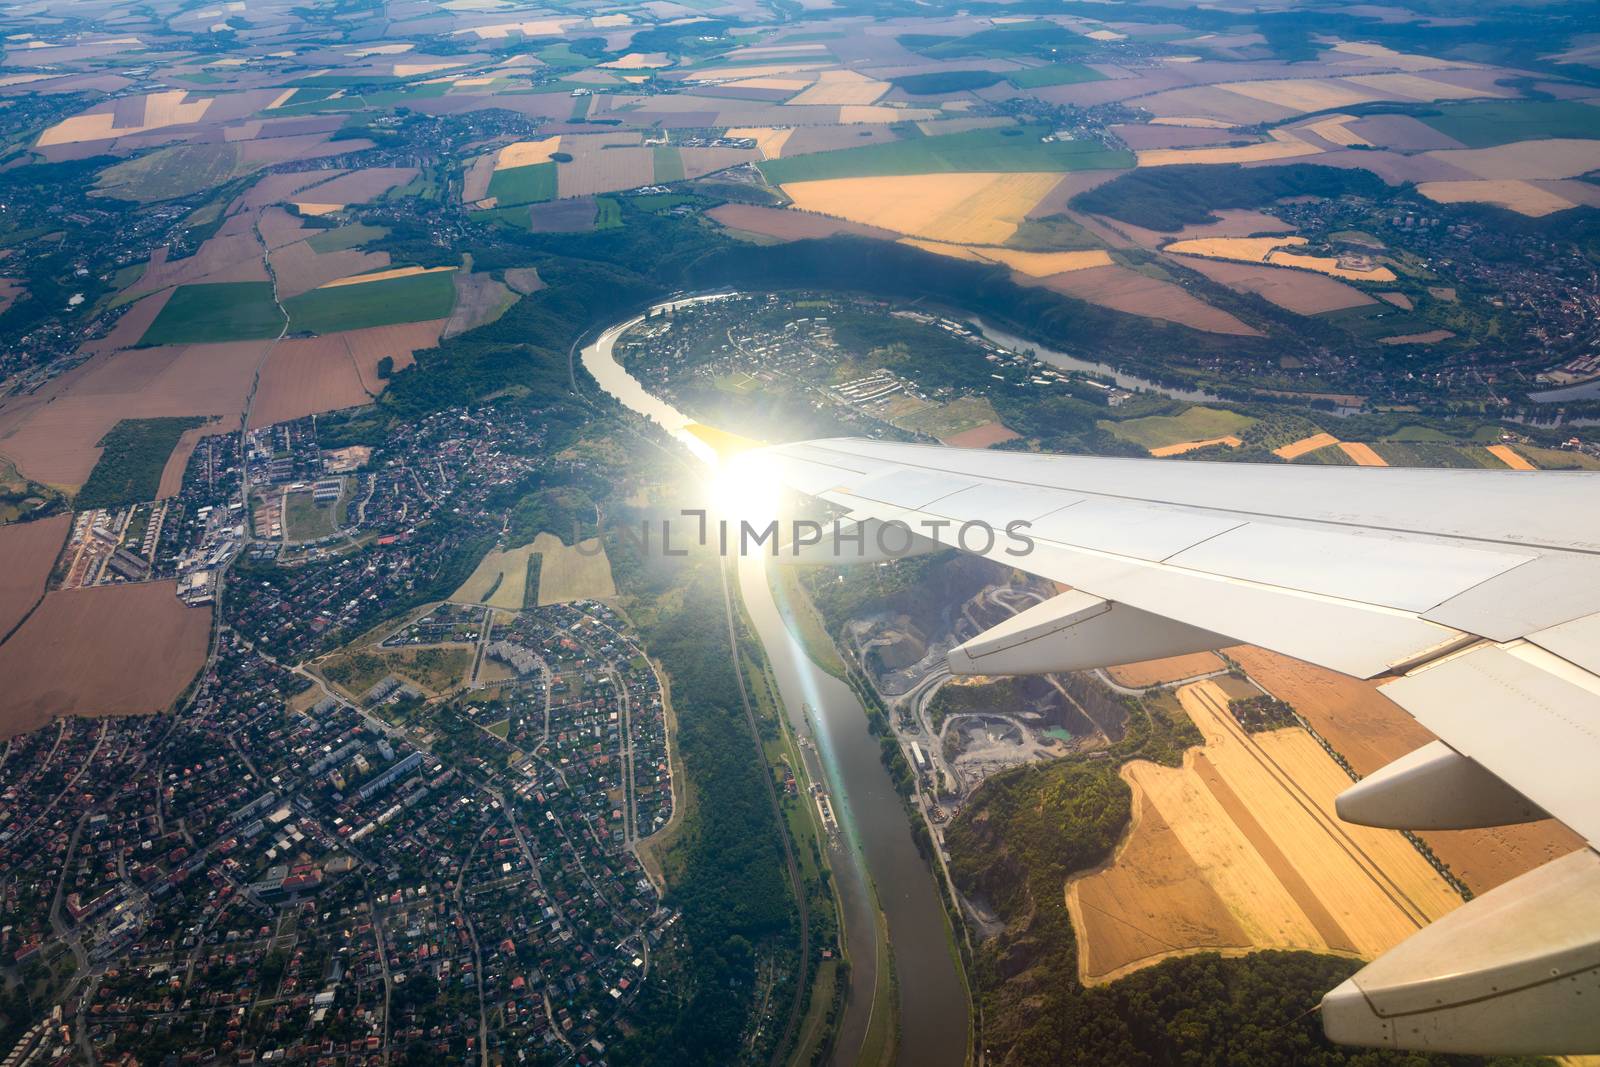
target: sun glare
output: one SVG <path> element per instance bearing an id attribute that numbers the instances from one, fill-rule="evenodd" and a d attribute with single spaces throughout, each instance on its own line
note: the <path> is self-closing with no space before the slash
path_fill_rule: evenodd
<path id="1" fill-rule="evenodd" d="M 736 522 L 743 521 L 764 525 L 777 517 L 781 496 L 781 485 L 771 461 L 760 452 L 744 452 L 724 459 L 712 475 L 710 487 L 710 504 L 717 517 Z"/>

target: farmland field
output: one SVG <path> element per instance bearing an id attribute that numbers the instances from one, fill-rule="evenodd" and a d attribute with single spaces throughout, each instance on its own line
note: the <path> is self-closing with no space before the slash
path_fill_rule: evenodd
<path id="1" fill-rule="evenodd" d="M 102 193 L 120 199 L 148 203 L 181 197 L 219 187 L 240 173 L 240 152 L 234 144 L 176 145 L 108 167 L 99 175 L 98 188 Z"/>
<path id="2" fill-rule="evenodd" d="M 1433 740 L 1433 736 L 1412 717 L 1388 699 L 1374 683 L 1361 681 L 1259 648 L 1242 646 L 1225 650 L 1269 694 L 1288 703 L 1347 760 L 1357 774 L 1366 775 Z M 1541 864 L 1582 846 L 1579 837 L 1557 823 L 1548 820 L 1537 823 L 1480 830 L 1428 832 L 1422 836 L 1438 856 L 1476 893 L 1482 893 Z"/>
<path id="3" fill-rule="evenodd" d="M 519 611 L 524 607 L 529 557 L 536 551 L 536 543 L 529 543 L 519 547 L 503 550 L 495 549 L 487 553 L 471 574 L 449 598 L 453 602 L 467 604 L 485 604 L 506 610 Z"/>
<path id="4" fill-rule="evenodd" d="M 0 639 L 4 638 L 44 594 L 47 577 L 71 526 L 71 514 L 63 513 L 37 521 L 0 525 L 0 556 L 7 562 L 0 570 Z"/>
<path id="5" fill-rule="evenodd" d="M 274 338 L 282 332 L 284 319 L 273 299 L 273 288 L 271 282 L 232 282 L 183 285 L 177 288 L 140 340 L 140 345 L 159 345 L 213 343 Z"/>
<path id="6" fill-rule="evenodd" d="M 1014 71 L 1005 76 L 1012 85 L 1020 89 L 1027 89 L 1104 80 L 1106 75 L 1082 63 L 1064 63 Z"/>
<path id="7" fill-rule="evenodd" d="M 1040 139 L 1050 133 L 1048 126 L 1034 126 L 988 128 L 769 160 L 758 165 L 763 175 L 774 184 L 833 178 L 906 175 L 957 172 L 1055 172 L 1132 167 L 1134 160 L 1128 152 L 1111 150 L 1090 142 L 1062 141 L 1044 142 Z"/>
<path id="8" fill-rule="evenodd" d="M 654 180 L 658 183 L 669 183 L 683 180 L 685 176 L 683 160 L 678 149 L 670 144 L 654 145 L 653 154 Z"/>
<path id="9" fill-rule="evenodd" d="M 550 200 L 556 196 L 557 180 L 556 165 L 553 161 L 495 171 L 489 183 L 489 196 L 494 197 L 500 207 L 504 207 Z"/>
<path id="10" fill-rule="evenodd" d="M 963 173 L 844 178 L 796 182 L 783 187 L 798 208 L 883 227 L 910 235 L 957 244 L 1004 244 L 1027 214 L 1059 181 L 1056 173 Z"/>
<path id="11" fill-rule="evenodd" d="M 605 599 L 617 596 L 609 561 L 600 542 L 592 538 L 569 547 L 556 535 L 541 532 L 532 546 L 541 556 L 536 595 L 540 606 L 587 599 Z"/>
<path id="12" fill-rule="evenodd" d="M 1181 771 L 1135 760 L 1121 770 L 1138 798 L 1134 828 L 1111 862 L 1068 885 L 1068 902 L 1086 942 L 1078 966 L 1086 981 L 1105 981 L 1173 954 L 1199 949 L 1300 948 L 1372 958 L 1462 902 L 1401 834 L 1342 823 L 1333 813 L 1333 797 L 1351 781 L 1309 734 L 1297 727 L 1247 735 L 1228 711 L 1228 696 L 1210 681 L 1180 688 L 1178 700 L 1205 738 L 1204 747 L 1187 751 Z"/>
<path id="13" fill-rule="evenodd" d="M 308 244 L 316 253 L 325 254 L 356 248 L 385 236 L 388 232 L 386 228 L 361 224 L 352 224 L 318 232 L 306 239 Z"/>
<path id="14" fill-rule="evenodd" d="M 1600 108 L 1578 101 L 1536 100 L 1518 100 L 1439 105 L 1437 114 L 1421 115 L 1422 122 L 1469 148 L 1486 148 L 1519 141 L 1549 138 L 1600 138 Z"/>
<path id="15" fill-rule="evenodd" d="M 315 289 L 285 301 L 292 331 L 322 334 L 356 330 L 371 327 L 449 318 L 456 297 L 452 271 L 439 271 L 417 274 L 380 281 Z"/>
<path id="16" fill-rule="evenodd" d="M 1255 419 L 1226 410 L 1194 406 L 1176 416 L 1153 416 L 1119 422 L 1102 421 L 1101 426 L 1118 438 L 1138 445 L 1148 450 L 1193 441 L 1213 439 L 1237 434 L 1253 424 Z"/>
<path id="17" fill-rule="evenodd" d="M 111 715 L 156 713 L 168 708 L 205 662 L 211 612 L 205 608 L 189 608 L 176 598 L 173 580 L 51 592 L 17 632 L 0 647 L 0 675 L 8 683 L 0 688 L 0 738 L 37 728 L 59 715 Z"/>

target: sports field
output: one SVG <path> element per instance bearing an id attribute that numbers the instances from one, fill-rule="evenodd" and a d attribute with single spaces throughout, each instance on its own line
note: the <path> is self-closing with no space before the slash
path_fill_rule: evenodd
<path id="1" fill-rule="evenodd" d="M 273 299 L 271 282 L 229 282 L 183 285 L 175 290 L 139 341 L 143 346 L 226 342 L 273 338 L 282 333 L 284 318 Z"/>
<path id="2" fill-rule="evenodd" d="M 903 140 L 766 161 L 758 166 L 769 182 L 776 184 L 833 178 L 971 172 L 1056 172 L 1128 168 L 1135 162 L 1130 153 L 1107 149 L 1094 142 L 1041 140 L 1052 133 L 1048 127 L 1035 125 L 988 128 L 930 137 L 915 137 Z"/>
<path id="3" fill-rule="evenodd" d="M 315 289 L 283 301 L 290 316 L 290 328 L 293 332 L 323 334 L 405 323 L 449 318 L 456 295 L 452 271 L 431 271 L 358 284 L 340 285 Z"/>

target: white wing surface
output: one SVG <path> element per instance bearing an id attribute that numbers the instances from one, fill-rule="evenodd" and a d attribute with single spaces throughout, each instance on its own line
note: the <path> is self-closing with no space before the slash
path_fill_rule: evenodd
<path id="1" fill-rule="evenodd" d="M 963 548 L 1073 588 L 951 652 L 952 670 L 975 674 L 1033 673 L 1104 666 L 1237 643 L 1254 644 L 1361 678 L 1390 678 L 1383 690 L 1442 740 L 1375 773 L 1340 798 L 1340 813 L 1349 820 L 1416 830 L 1516 823 L 1549 814 L 1600 846 L 1600 473 L 1534 472 L 1260 465 L 1056 456 L 841 439 L 777 446 L 756 454 L 787 487 L 840 508 L 886 542 L 897 523 L 931 542 Z M 1587 851 L 1548 865 L 1479 898 L 1382 957 L 1324 999 L 1324 1025 L 1335 1040 L 1440 1051 L 1565 1053 L 1600 1051 L 1600 969 L 1600 855 Z M 855 545 L 836 545 L 839 561 L 850 562 Z"/>

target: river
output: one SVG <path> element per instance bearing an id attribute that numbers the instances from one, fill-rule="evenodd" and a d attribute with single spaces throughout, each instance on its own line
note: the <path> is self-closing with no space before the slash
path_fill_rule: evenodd
<path id="1" fill-rule="evenodd" d="M 772 667 L 788 719 L 801 743 L 812 778 L 825 784 L 841 828 L 829 851 L 853 974 L 832 1062 L 840 1067 L 854 1065 L 875 1015 L 887 1006 L 874 1003 L 880 930 L 875 913 L 881 911 L 893 953 L 901 1029 L 896 1062 L 913 1067 L 959 1067 L 964 1063 L 970 1030 L 971 1006 L 947 937 L 943 907 L 934 875 L 915 847 L 906 812 L 880 759 L 878 740 L 868 732 L 865 710 L 848 686 L 813 663 L 784 622 L 767 579 L 765 557 L 747 556 L 738 563 L 741 597 Z M 715 453 L 687 429 L 695 421 L 649 392 L 613 358 L 616 338 L 644 318 L 640 316 L 606 329 L 580 353 L 583 366 L 606 392 L 630 409 L 654 421 L 703 461 L 716 463 Z M 729 295 L 709 294 L 657 307 L 674 307 Z"/>

